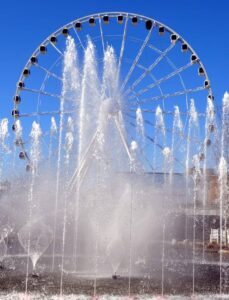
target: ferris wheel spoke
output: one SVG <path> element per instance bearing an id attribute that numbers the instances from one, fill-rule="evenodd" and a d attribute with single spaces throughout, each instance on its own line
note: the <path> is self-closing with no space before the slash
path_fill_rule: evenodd
<path id="1" fill-rule="evenodd" d="M 125 112 L 123 112 L 123 114 L 133 120 L 136 120 L 136 117 L 135 116 Z M 153 123 L 144 119 L 144 123 L 148 124 L 152 126 L 154 129 L 156 126 L 157 125 Z M 138 126 L 132 122 L 129 122 L 132 126 L 136 128 Z M 164 129 L 167 131 L 169 131 L 169 129 Z M 171 133 L 171 130 L 170 131 Z"/>
<path id="2" fill-rule="evenodd" d="M 38 96 L 37 103 L 37 111 L 38 113 L 41 103 L 41 94 L 42 96 L 41 92 Z M 45 88 L 45 86 L 44 82 L 46 82 L 46 81 L 49 77 L 48 73 L 47 75 L 46 73 L 46 77 L 42 85 L 41 86 L 40 91 L 43 92 Z"/>
<path id="3" fill-rule="evenodd" d="M 133 84 L 128 88 L 124 94 L 125 95 L 129 93 L 132 90 L 145 78 L 147 74 L 151 72 L 160 62 L 173 48 L 175 44 L 173 43 L 163 52 L 162 52 L 160 56 L 147 68 L 146 69 L 139 78 L 135 80 Z"/>
<path id="4" fill-rule="evenodd" d="M 145 154 L 143 148 L 138 145 L 138 148 L 140 153 L 148 165 L 149 165 L 151 170 L 154 171 L 154 169 L 151 163 Z M 126 128 L 127 135 L 128 134 L 130 136 L 131 140 L 134 140 L 134 138 Z"/>
<path id="5" fill-rule="evenodd" d="M 199 86 L 199 87 L 188 89 L 183 90 L 172 93 L 170 93 L 153 97 L 149 98 L 141 99 L 141 103 L 147 103 L 153 101 L 158 101 L 158 100 L 170 98 L 182 95 L 187 94 L 198 92 L 207 89 L 203 86 Z M 129 96 L 128 99 L 130 99 Z"/>
<path id="6" fill-rule="evenodd" d="M 155 115 L 156 111 L 157 110 L 149 109 L 141 109 L 141 112 L 144 113 L 150 113 Z M 174 115 L 174 112 L 172 111 L 163 111 L 161 112 L 165 115 Z M 124 109 L 124 112 L 132 112 L 136 113 L 136 109 L 130 108 L 128 109 Z M 189 113 L 184 113 L 187 114 Z"/>
<path id="7" fill-rule="evenodd" d="M 160 55 L 163 54 L 163 51 L 159 49 L 153 45 L 152 44 L 148 44 L 148 47 L 153 50 Z"/>
<path id="8" fill-rule="evenodd" d="M 124 149 L 125 149 L 130 161 L 132 161 L 132 155 L 128 146 L 125 135 L 123 129 L 123 128 L 120 123 L 116 115 L 114 118 L 114 120 L 115 124 L 120 136 L 122 143 L 124 147 Z"/>
<path id="9" fill-rule="evenodd" d="M 167 55 L 165 58 L 171 67 L 175 70 L 177 69 L 175 65 Z M 186 89 L 186 87 L 183 79 L 180 73 L 176 74 L 179 76 L 180 80 L 180 82 L 184 90 Z M 187 102 L 187 99 L 186 100 Z"/>
<path id="10" fill-rule="evenodd" d="M 59 99 L 62 97 L 59 95 L 50 93 L 42 90 L 38 90 L 24 87 L 20 90 L 33 93 L 37 94 L 41 94 L 47 96 L 48 96 L 55 98 Z"/>
<path id="11" fill-rule="evenodd" d="M 50 43 L 55 50 L 63 57 L 64 55 L 60 49 L 58 48 L 57 47 L 54 43 Z"/>
<path id="12" fill-rule="evenodd" d="M 162 83 L 179 74 L 193 65 L 191 62 L 181 67 L 161 78 L 157 80 L 151 84 L 140 90 L 136 92 L 135 92 L 137 96 L 139 96 L 145 93 L 151 89 L 155 87 L 156 87 Z M 132 90 L 132 87 L 131 88 Z M 133 97 L 134 99 L 134 96 Z"/>
<path id="13" fill-rule="evenodd" d="M 79 35 L 76 29 L 75 30 L 75 26 L 73 24 L 73 29 L 76 36 L 79 42 L 79 43 L 83 50 L 85 50 L 85 48 Z"/>
<path id="14" fill-rule="evenodd" d="M 164 150 L 164 147 L 160 144 L 157 142 L 156 142 L 154 138 L 149 136 L 150 135 L 146 134 L 143 136 L 149 141 L 159 148 L 160 150 Z M 184 166 L 184 165 L 180 160 L 175 157 L 173 159 L 177 162 L 182 166 Z M 129 123 L 130 125 L 135 128 L 136 126 L 136 125 L 130 122 Z"/>
<path id="15" fill-rule="evenodd" d="M 105 53 L 104 38 L 102 27 L 101 21 L 101 17 L 99 15 L 99 25 L 100 31 L 101 41 L 102 45 L 103 53 Z"/>
<path id="16" fill-rule="evenodd" d="M 118 67 L 118 74 L 120 71 L 120 69 L 122 61 L 124 51 L 126 39 L 127 28 L 128 20 L 128 14 L 127 14 L 125 22 L 124 29 L 123 33 L 121 46 L 119 58 Z"/>
<path id="17" fill-rule="evenodd" d="M 38 64 L 35 64 L 36 67 L 46 72 L 46 74 L 52 77 L 57 79 L 62 82 L 62 78 L 58 76 L 58 75 L 53 72 L 50 71 L 44 67 Z"/>
<path id="18" fill-rule="evenodd" d="M 183 133 L 185 132 L 179 131 L 181 132 L 176 132 L 176 136 L 177 135 L 182 138 L 182 139 L 187 140 L 188 138 L 187 134 Z M 155 129 L 156 128 L 156 124 L 155 124 L 151 121 L 144 119 L 144 123 L 149 125 Z M 191 138 L 190 141 L 196 144 L 201 145 L 202 143 L 201 141 L 197 139 Z M 135 120 L 135 116 L 125 112 L 122 113 L 133 120 Z M 173 130 L 168 128 L 164 128 L 166 129 L 164 130 L 170 134 L 174 133 L 173 132 Z M 134 127 L 136 128 L 136 125 L 132 122 L 127 122 L 130 124 Z"/>
<path id="19" fill-rule="evenodd" d="M 165 58 L 170 66 L 175 70 L 177 70 L 177 67 L 175 65 L 167 55 L 166 54 Z M 186 87 L 183 79 L 180 73 L 176 74 L 178 75 L 180 82 L 184 90 L 186 90 Z M 163 53 L 162 51 L 150 44 L 148 44 L 148 47 L 152 49 L 159 54 L 159 55 Z M 148 69 L 146 67 L 139 64 L 137 66 L 142 69 L 144 70 Z M 156 82 L 157 81 L 155 77 L 151 74 L 153 73 L 149 73 L 151 78 Z M 158 86 L 157 84 L 158 89 L 160 90 L 160 94 L 163 95 L 162 89 L 159 84 Z M 188 108 L 188 103 L 187 94 L 186 95 L 186 105 Z M 127 59 L 127 61 L 128 61 L 130 62 L 131 61 Z M 164 106 L 164 101 L 163 103 L 163 108 Z"/>
<path id="20" fill-rule="evenodd" d="M 140 69 L 144 70 L 145 72 L 147 69 L 147 68 L 141 64 L 137 64 L 136 66 Z M 154 75 L 150 72 L 149 73 L 150 78 L 154 81 L 155 84 L 157 81 L 157 80 Z M 160 84 L 158 84 L 157 87 L 158 88 L 161 95 L 163 95 L 163 92 L 161 86 L 160 88 Z M 135 94 L 134 95 L 132 98 L 137 98 L 137 94 L 134 90 L 130 91 Z"/>
<path id="21" fill-rule="evenodd" d="M 146 113 L 155 114 L 156 112 L 156 110 L 150 109 L 141 109 L 142 113 Z M 164 110 L 161 112 L 165 115 L 174 115 L 174 111 L 168 111 Z M 206 113 L 204 112 L 200 112 L 196 114 L 199 116 L 197 117 L 206 117 Z M 136 112 L 136 109 L 130 108 L 128 109 L 126 109 L 123 111 Z M 185 115 L 183 116 L 189 115 L 189 111 L 185 112 L 180 111 L 180 115 Z"/>
<path id="22" fill-rule="evenodd" d="M 150 43 L 149 44 L 148 42 L 147 47 L 153 50 L 160 55 L 161 53 L 162 55 L 163 51 L 159 49 Z M 129 37 L 131 41 L 139 43 L 139 42 L 143 42 L 141 41 L 143 40 L 135 37 L 130 36 L 132 37 Z"/>
<path id="23" fill-rule="evenodd" d="M 120 90 L 123 91 L 123 89 L 124 89 L 132 74 L 138 62 L 148 43 L 152 33 L 153 25 L 146 37 L 138 53 L 133 62 L 125 79 L 124 80 Z"/>
<path id="24" fill-rule="evenodd" d="M 183 133 L 185 132 L 179 131 L 181 132 L 176 131 L 176 135 L 184 139 L 185 140 L 189 139 L 188 138 L 187 134 Z M 152 122 L 148 120 L 144 120 L 145 123 L 153 127 L 153 128 L 157 127 L 155 126 L 157 125 Z M 191 137 L 190 141 L 200 145 L 202 144 L 200 140 L 192 138 Z M 171 134 L 172 132 L 173 134 L 173 130 L 168 128 L 165 128 L 165 132 L 166 131 Z"/>
<path id="25" fill-rule="evenodd" d="M 66 111 L 62 112 L 60 111 L 55 111 L 39 112 L 23 113 L 18 116 L 20 117 L 31 117 L 36 116 L 51 115 L 69 114 L 70 114 L 76 111 L 77 110 L 74 110 L 70 111 Z"/>
<path id="26" fill-rule="evenodd" d="M 163 146 L 156 142 L 155 143 L 155 139 L 151 138 L 150 136 L 146 135 L 146 138 L 159 148 L 161 150 L 165 149 L 164 148 Z M 184 165 L 178 158 L 174 157 L 173 156 L 173 160 L 180 164 L 183 168 L 184 166 Z"/>
<path id="27" fill-rule="evenodd" d="M 137 67 L 140 69 L 142 69 L 144 71 L 148 70 L 147 69 L 147 67 L 146 67 L 141 64 L 137 63 L 136 66 Z M 128 62 L 131 63 L 131 60 L 129 59 L 124 59 Z M 149 73 L 149 76 L 150 74 L 151 78 L 153 77 L 156 78 L 151 74 L 153 73 Z"/>
<path id="28" fill-rule="evenodd" d="M 146 160 L 150 163 L 149 161 L 144 154 L 144 149 L 146 146 L 144 146 L 144 148 L 140 146 L 139 144 L 138 146 L 140 150 L 142 155 L 144 155 L 145 160 Z M 135 128 L 136 130 L 136 126 L 133 122 L 129 121 L 128 120 L 128 124 L 132 126 L 131 127 Z M 134 138 L 130 133 L 128 130 L 129 129 L 125 129 L 128 134 L 131 138 L 133 141 L 134 139 Z M 153 170 L 153 167 L 152 168 Z"/>

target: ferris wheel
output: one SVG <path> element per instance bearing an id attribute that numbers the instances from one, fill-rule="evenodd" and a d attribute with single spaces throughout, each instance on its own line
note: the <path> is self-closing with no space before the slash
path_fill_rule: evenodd
<path id="1" fill-rule="evenodd" d="M 85 54 L 89 46 L 89 39 L 95 52 L 93 59 L 96 61 L 97 76 L 102 83 L 104 68 L 110 68 L 103 63 L 108 47 L 112 47 L 115 58 L 119 81 L 117 89 L 121 99 L 117 109 L 121 113 L 125 129 L 125 144 L 127 148 L 134 147 L 133 141 L 137 140 L 139 153 L 145 171 L 149 172 L 160 171 L 160 167 L 156 166 L 158 159 L 153 152 L 158 151 L 164 155 L 173 149 L 174 159 L 178 165 L 176 171 L 184 167 L 186 154 L 182 155 L 178 153 L 188 138 L 189 134 L 190 112 L 194 107 L 199 119 L 199 131 L 204 132 L 205 123 L 204 118 L 208 99 L 214 99 L 209 79 L 206 70 L 199 57 L 190 45 L 176 32 L 165 25 L 151 18 L 135 14 L 123 12 L 108 12 L 95 14 L 74 20 L 59 29 L 46 38 L 32 54 L 22 71 L 15 91 L 12 115 L 14 119 L 13 130 L 17 131 L 18 118 L 23 126 L 23 135 L 15 143 L 21 147 L 19 157 L 28 161 L 27 170 L 30 165 L 30 159 L 28 151 L 30 130 L 33 121 L 38 121 L 42 129 L 43 155 L 44 160 L 48 157 L 47 147 L 50 129 L 50 120 L 53 116 L 58 124 L 60 124 L 61 115 L 72 116 L 76 123 L 80 117 L 79 109 L 75 103 L 67 101 L 66 108 L 61 107 L 61 103 L 63 84 L 63 67 L 66 50 L 66 40 L 74 41 L 78 59 L 78 72 L 75 77 L 76 82 L 82 82 Z M 190 141 L 196 145 L 196 152 L 201 151 L 203 135 L 199 134 Z M 175 123 L 174 118 L 179 113 L 178 123 L 182 123 L 178 135 L 173 129 Z M 92 100 L 94 106 L 97 102 Z M 86 122 L 92 122 L 89 118 Z"/>

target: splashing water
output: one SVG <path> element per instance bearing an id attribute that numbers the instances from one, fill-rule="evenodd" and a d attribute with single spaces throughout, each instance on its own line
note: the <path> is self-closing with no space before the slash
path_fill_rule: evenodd
<path id="1" fill-rule="evenodd" d="M 22 126 L 20 120 L 18 120 L 20 119 L 16 120 L 15 125 L 15 133 L 16 139 L 19 139 L 20 140 L 22 136 Z"/>
<path id="2" fill-rule="evenodd" d="M 223 185 L 224 189 L 226 187 L 227 179 L 227 163 L 224 157 L 221 157 L 219 165 L 219 180 Z M 225 192 L 225 189 L 224 190 Z"/>
<path id="3" fill-rule="evenodd" d="M 91 140 L 94 134 L 98 124 L 97 117 L 99 113 L 99 109 L 101 102 L 101 97 L 99 89 L 99 83 L 97 73 L 97 67 L 95 53 L 95 49 L 94 45 L 88 37 L 87 47 L 85 51 L 84 59 L 84 63 L 82 83 L 82 89 L 80 102 L 79 131 L 79 146 L 78 157 L 80 162 L 83 154 L 88 146 L 88 144 Z"/>
<path id="4" fill-rule="evenodd" d="M 228 284 L 228 278 L 225 277 L 228 273 L 228 270 L 225 270 L 223 264 L 223 256 L 222 251 L 224 243 L 228 243 L 227 239 L 228 225 L 228 213 L 229 209 L 228 196 L 228 163 L 225 157 L 228 157 L 228 144 L 227 137 L 228 139 L 227 132 L 228 128 L 229 104 L 229 93 L 226 91 L 223 97 L 222 116 L 222 122 L 221 145 L 221 156 L 219 164 L 218 174 L 219 174 L 218 180 L 219 184 L 219 190 L 220 212 L 220 293 L 222 294 L 225 288 Z"/>
<path id="5" fill-rule="evenodd" d="M 198 116 L 195 105 L 194 99 L 191 99 L 190 108 L 190 123 L 195 124 L 197 127 L 198 121 Z"/>
<path id="6" fill-rule="evenodd" d="M 62 98 L 69 101 L 71 105 L 71 109 L 73 103 L 75 107 L 77 107 L 79 98 L 79 94 L 80 84 L 79 78 L 80 78 L 78 66 L 78 59 L 74 39 L 69 36 L 68 35 L 66 42 L 66 49 L 64 53 L 64 60 L 63 77 Z M 62 109 L 64 108 L 62 105 Z M 66 102 L 65 105 L 67 105 Z"/>
<path id="7" fill-rule="evenodd" d="M 42 207 L 39 197 L 40 174 L 42 167 L 38 169 L 38 165 L 42 157 L 40 144 L 42 133 L 38 124 L 34 121 L 30 136 L 32 141 L 31 154 L 31 164 L 33 169 L 27 206 L 30 206 L 29 221 L 19 230 L 19 240 L 35 268 L 40 257 L 47 251 L 39 262 L 39 267 L 43 268 L 42 263 L 53 259 L 52 264 L 56 274 L 61 274 L 60 295 L 65 291 L 65 275 L 71 272 L 75 276 L 93 277 L 94 297 L 96 294 L 98 276 L 111 277 L 112 273 L 120 272 L 122 278 L 118 284 L 129 279 L 128 293 L 135 290 L 135 282 L 132 277 L 140 278 L 142 296 L 147 285 L 154 281 L 164 295 L 164 289 L 170 282 L 167 259 L 172 261 L 171 268 L 175 268 L 180 262 L 192 267 L 193 293 L 196 289 L 197 273 L 195 269 L 196 255 L 201 243 L 197 238 L 196 223 L 197 204 L 199 206 L 199 182 L 202 164 L 207 169 L 207 162 L 200 162 L 199 149 L 194 141 L 198 134 L 199 124 L 198 115 L 193 99 L 190 104 L 188 131 L 187 153 L 184 160 L 189 178 L 193 175 L 191 185 L 184 187 L 184 174 L 175 174 L 172 162 L 180 152 L 180 141 L 187 132 L 182 123 L 181 114 L 178 106 L 174 106 L 174 118 L 170 120 L 170 128 L 166 129 L 167 117 L 158 105 L 155 116 L 155 137 L 151 139 L 160 154 L 153 153 L 153 159 L 160 166 L 154 169 L 158 179 L 151 184 L 150 172 L 140 172 L 139 159 L 141 155 L 141 148 L 148 124 L 144 127 L 145 108 L 138 107 L 134 116 L 136 128 L 131 130 L 125 114 L 122 116 L 122 107 L 125 103 L 119 93 L 119 82 L 117 62 L 114 50 L 110 45 L 104 50 L 103 69 L 98 69 L 95 45 L 88 38 L 81 69 L 78 62 L 76 47 L 72 38 L 68 37 L 66 41 L 66 49 L 64 56 L 62 93 L 60 99 L 60 116 L 58 126 L 55 119 L 51 117 L 50 136 L 54 137 L 52 147 L 58 154 L 53 156 L 56 178 L 52 188 L 49 182 L 50 196 L 47 192 L 46 204 Z M 176 199 L 172 194 L 181 193 L 182 197 L 173 205 L 185 214 L 190 212 L 194 219 L 187 247 L 189 251 L 189 257 L 183 256 L 183 231 L 176 242 L 172 235 L 177 233 L 172 227 L 172 214 L 167 197 L 171 195 L 171 202 Z M 206 129 L 215 122 L 214 105 L 209 100 L 206 112 L 205 138 L 209 139 L 211 133 Z M 223 205 L 225 204 L 226 182 L 226 171 L 225 162 L 220 162 L 220 168 L 224 170 L 219 177 L 219 185 L 224 180 L 221 197 Z M 175 182 L 173 187 L 167 185 L 164 174 L 169 172 L 181 180 L 181 189 L 176 189 Z M 42 229 L 44 223 L 48 223 L 49 238 L 41 237 L 38 228 Z M 184 202 L 184 189 L 189 191 L 188 207 Z M 49 245 L 55 236 L 51 250 L 41 246 Z M 228 105 L 227 94 L 224 101 L 225 112 Z M 26 292 L 28 283 L 28 262 L 27 264 Z M 38 221 L 33 221 L 38 214 L 42 215 Z M 21 138 L 22 130 L 15 133 Z M 49 207 L 52 212 L 43 213 Z M 150 278 L 153 273 L 157 274 L 156 278 Z M 58 145 L 53 145 L 58 137 Z M 77 118 L 73 117 L 77 110 Z M 167 144 L 171 139 L 171 146 Z M 145 184 L 149 180 L 150 184 Z"/>
<path id="8" fill-rule="evenodd" d="M 33 271 L 34 271 L 38 260 L 48 247 L 52 241 L 53 236 L 50 228 L 44 224 L 40 222 L 30 222 L 32 223 L 28 223 L 21 228 L 18 234 L 19 241 L 22 246 L 25 249 L 26 253 L 29 248 L 29 252 L 27 253 L 31 260 L 33 265 Z"/>
<path id="9" fill-rule="evenodd" d="M 8 120 L 9 119 L 5 118 L 1 120 L 0 125 L 0 138 L 2 143 L 4 142 L 8 135 Z"/>
<path id="10" fill-rule="evenodd" d="M 71 104 L 70 108 L 77 108 L 78 104 L 79 96 L 79 89 L 80 87 L 78 78 L 80 78 L 78 70 L 78 62 L 77 53 L 74 41 L 69 35 L 66 41 L 66 49 L 64 53 L 63 72 L 63 83 L 61 95 L 60 110 L 59 134 L 58 143 L 58 147 L 57 170 L 56 184 L 55 203 L 55 208 L 54 206 L 55 214 L 53 228 L 54 233 L 53 252 L 52 270 L 54 270 L 55 260 L 56 235 L 56 230 L 57 222 L 56 215 L 58 207 L 58 201 L 60 185 L 60 178 L 61 158 L 62 140 L 64 121 L 64 111 L 68 109 L 68 103 Z"/>
<path id="11" fill-rule="evenodd" d="M 52 154 L 53 148 L 53 143 L 54 137 L 57 133 L 57 128 L 58 130 L 57 126 L 56 121 L 54 117 L 51 117 L 50 135 L 49 144 L 49 160 L 51 164 L 52 159 L 51 161 L 52 156 L 53 152 Z"/>
<path id="12" fill-rule="evenodd" d="M 137 142 L 133 140 L 132 142 L 131 140 L 130 149 L 131 155 L 133 159 L 133 161 L 131 163 L 131 171 L 138 173 L 139 173 L 140 170 L 138 162 L 138 153 L 139 147 Z"/>
<path id="13" fill-rule="evenodd" d="M 65 187 L 64 199 L 63 208 L 63 219 L 62 240 L 62 248 L 61 267 L 61 271 L 60 290 L 60 295 L 64 294 L 63 293 L 63 278 L 64 268 L 65 248 L 66 235 L 67 211 L 67 197 L 68 181 Z M 69 168 L 70 156 L 72 151 L 74 139 L 73 134 L 74 129 L 72 117 L 68 117 L 67 126 L 67 130 L 65 137 L 65 164 L 66 168 L 65 175 L 68 179 Z"/>
<path id="14" fill-rule="evenodd" d="M 56 121 L 54 117 L 51 117 L 51 124 L 50 131 L 51 135 L 58 133 L 57 132 L 57 126 Z"/>
<path id="15" fill-rule="evenodd" d="M 65 138 L 65 152 L 66 150 L 65 158 L 66 160 L 65 162 L 68 166 L 69 162 L 70 156 L 72 150 L 74 139 L 73 134 L 70 130 L 70 132 L 67 132 Z"/>
<path id="16" fill-rule="evenodd" d="M 198 116 L 198 114 L 196 110 L 194 99 L 191 99 L 190 106 L 189 117 L 188 132 L 187 141 L 186 160 L 186 174 L 188 174 L 190 166 L 190 157 L 191 157 L 195 154 L 192 152 L 196 149 L 192 150 L 192 139 L 197 137 L 199 129 Z"/>
<path id="17" fill-rule="evenodd" d="M 25 286 L 26 294 L 28 289 L 29 269 L 29 259 L 30 257 L 32 261 L 35 268 L 37 254 L 33 251 L 33 248 L 31 248 L 32 244 L 32 237 L 31 232 L 32 228 L 31 225 L 34 208 L 37 206 L 34 206 L 34 188 L 36 176 L 37 174 L 40 157 L 41 152 L 40 151 L 40 139 L 42 135 L 42 130 L 41 132 L 40 124 L 33 120 L 32 127 L 30 134 L 30 137 L 32 141 L 31 145 L 30 154 L 32 166 L 32 175 L 30 184 L 29 188 L 28 199 L 29 208 L 28 215 L 28 222 L 25 226 L 29 229 L 25 232 L 27 232 L 27 241 L 25 244 L 25 249 L 27 253 L 26 276 Z"/>
<path id="18" fill-rule="evenodd" d="M 225 241 L 223 238 L 224 232 L 226 236 L 227 234 L 227 220 L 228 204 L 227 195 L 228 187 L 227 183 L 228 177 L 227 163 L 224 157 L 221 157 L 219 164 L 219 168 L 218 171 L 219 175 L 218 179 L 219 183 L 219 189 L 220 193 L 219 197 L 220 205 L 220 293 L 222 293 L 223 292 L 224 284 L 227 284 L 223 278 L 224 273 L 223 270 L 223 259 L 222 248 Z"/>
<path id="19" fill-rule="evenodd" d="M 73 147 L 74 137 L 73 135 L 74 131 L 74 123 L 72 117 L 68 117 L 67 124 L 67 130 L 65 138 L 65 162 L 67 166 L 69 163 L 70 155 L 72 151 Z"/>
<path id="20" fill-rule="evenodd" d="M 170 158 L 171 153 L 171 149 L 169 147 L 165 147 L 162 151 L 163 154 L 166 160 L 169 160 Z"/>
<path id="21" fill-rule="evenodd" d="M 132 151 L 136 151 L 138 149 L 138 145 L 136 141 L 132 141 L 131 144 L 131 149 Z"/>
<path id="22" fill-rule="evenodd" d="M 192 271 L 192 286 L 193 294 L 195 293 L 196 267 L 195 265 L 196 261 L 195 262 L 196 256 L 196 221 L 197 223 L 196 216 L 196 211 L 198 192 L 198 185 L 201 174 L 200 165 L 199 155 L 194 155 L 193 158 L 192 163 L 193 161 L 193 180 L 194 184 L 193 189 L 193 239 L 192 244 L 193 242 L 192 253 L 193 264 Z"/>
<path id="23" fill-rule="evenodd" d="M 5 152 L 9 152 L 9 149 L 6 144 L 6 140 L 9 134 L 8 133 L 8 120 L 9 119 L 5 118 L 1 120 L 0 125 L 0 142 L 1 146 Z"/>
<path id="24" fill-rule="evenodd" d="M 204 152 L 203 173 L 203 210 L 204 210 L 202 219 L 203 227 L 203 234 L 202 238 L 203 242 L 203 260 L 205 260 L 205 230 L 206 232 L 205 223 L 205 213 L 207 197 L 207 193 L 209 177 L 207 175 L 207 168 L 209 168 L 211 161 L 209 160 L 213 158 L 211 157 L 210 156 L 209 145 L 211 145 L 213 138 L 214 133 L 211 132 L 216 130 L 215 117 L 215 113 L 214 104 L 212 99 L 208 97 L 207 102 L 206 114 L 205 125 L 205 131 L 204 148 Z M 214 130 L 209 130 L 211 128 Z"/>
<path id="25" fill-rule="evenodd" d="M 159 105 L 157 107 L 155 115 L 155 138 L 153 152 L 153 167 L 156 172 L 157 170 L 157 165 L 161 159 L 162 161 L 163 159 L 163 154 L 161 158 L 161 150 L 163 150 L 164 146 L 165 146 L 165 139 L 166 135 L 164 119 L 163 112 Z M 162 149 L 160 149 L 159 150 L 160 152 L 158 153 L 158 145 L 160 145 L 160 148 L 162 147 Z"/>
<path id="26" fill-rule="evenodd" d="M 229 106 L 229 93 L 227 92 L 226 91 L 223 97 L 222 118 L 222 132 L 221 149 L 221 156 L 225 156 L 225 153 L 228 153 L 228 146 L 226 142 L 227 128 L 228 124 Z"/>
<path id="27" fill-rule="evenodd" d="M 171 154 L 171 158 L 170 177 L 170 183 L 172 183 L 173 178 L 174 166 L 175 160 L 174 162 L 175 154 L 175 141 L 181 140 L 181 136 L 183 128 L 183 124 L 181 119 L 179 107 L 175 105 L 174 110 L 174 115 L 172 133 L 172 137 Z M 178 142 L 179 147 L 181 147 Z"/>
<path id="28" fill-rule="evenodd" d="M 163 114 L 162 110 L 159 105 L 156 110 L 156 129 L 160 131 L 161 131 L 161 132 L 165 137 L 165 126 Z"/>
<path id="29" fill-rule="evenodd" d="M 174 115 L 173 128 L 177 128 L 180 131 L 182 131 L 183 127 L 183 124 L 181 119 L 179 107 L 177 106 L 175 106 L 174 109 Z"/>
<path id="30" fill-rule="evenodd" d="M 136 111 L 136 126 L 137 124 L 136 131 L 138 139 L 141 143 L 143 146 L 144 144 L 145 131 L 144 128 L 144 121 L 141 108 L 139 106 Z"/>
<path id="31" fill-rule="evenodd" d="M 34 166 L 33 170 L 34 170 L 38 167 L 38 163 L 40 158 L 41 151 L 40 153 L 40 140 L 42 133 L 40 126 L 40 124 L 35 121 L 34 121 L 32 125 L 32 129 L 30 135 L 30 136 L 32 140 L 32 145 L 30 153 L 32 161 Z"/>
<path id="32" fill-rule="evenodd" d="M 113 47 L 109 46 L 107 46 L 104 55 L 103 77 L 102 82 L 102 99 L 111 98 L 112 98 L 113 102 L 117 102 L 114 104 L 120 104 L 118 92 L 119 82 L 118 74 L 117 65 L 116 59 Z"/>
<path id="33" fill-rule="evenodd" d="M 67 130 L 70 132 L 74 132 L 74 123 L 72 117 L 68 117 L 67 124 Z"/>

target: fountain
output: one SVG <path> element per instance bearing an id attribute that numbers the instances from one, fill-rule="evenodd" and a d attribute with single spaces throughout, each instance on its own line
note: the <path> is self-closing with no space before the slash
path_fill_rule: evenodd
<path id="1" fill-rule="evenodd" d="M 18 234 L 19 241 L 22 246 L 25 250 L 30 258 L 32 262 L 32 271 L 34 275 L 37 262 L 42 255 L 46 250 L 51 243 L 52 241 L 52 233 L 49 227 L 39 221 L 34 221 L 32 222 L 27 224 L 23 226 L 20 230 Z"/>
<path id="2" fill-rule="evenodd" d="M 103 52 L 102 69 L 98 67 L 97 52 L 94 42 L 88 37 L 81 57 L 73 39 L 70 35 L 66 39 L 66 48 L 63 54 L 62 79 L 59 115 L 47 121 L 49 129 L 47 134 L 38 122 L 33 121 L 30 136 L 30 152 L 25 151 L 26 144 L 22 143 L 22 129 L 19 119 L 15 123 L 15 144 L 21 146 L 30 171 L 23 179 L 22 191 L 15 205 L 14 198 L 18 188 L 17 180 L 7 196 L 18 209 L 18 216 L 7 211 L 4 196 L 1 204 L 5 210 L 2 219 L 7 224 L 14 224 L 8 232 L 0 234 L 0 262 L 4 266 L 4 259 L 10 256 L 14 261 L 17 271 L 24 276 L 19 285 L 26 295 L 35 290 L 39 293 L 57 294 L 64 298 L 68 294 L 73 294 L 72 298 L 92 296 L 96 299 L 100 295 L 137 297 L 141 295 L 153 300 L 153 295 L 165 296 L 170 294 L 195 295 L 201 291 L 201 271 L 210 276 L 206 269 L 213 267 L 220 275 L 213 285 L 214 292 L 225 293 L 225 267 L 228 263 L 227 255 L 228 235 L 228 203 L 227 199 L 228 183 L 226 120 L 228 113 L 228 93 L 224 97 L 221 150 L 218 175 L 208 169 L 216 169 L 210 153 L 217 140 L 218 131 L 213 100 L 208 98 L 204 121 L 194 100 L 189 100 L 189 109 L 185 124 L 181 106 L 174 105 L 168 115 L 160 105 L 134 104 L 131 108 L 133 112 L 131 121 L 127 123 L 126 100 L 120 89 L 122 80 L 119 68 L 120 63 L 112 46 L 104 45 Z M 9 122 L 5 119 L 0 122 L 0 144 L 2 149 L 6 149 Z M 210 201 L 211 179 L 219 193 L 214 199 L 214 206 Z M 147 153 L 153 167 L 149 172 L 143 153 Z M 43 160 L 44 150 L 48 153 L 48 163 Z M 48 138 L 48 145 L 42 146 L 46 134 Z M 204 123 L 205 133 L 200 133 L 200 127 Z M 205 281 L 205 291 L 210 288 Z M 153 112 L 154 118 L 146 117 Z M 153 138 L 147 134 L 152 131 Z M 140 82 L 136 79 L 135 86 Z"/>
<path id="3" fill-rule="evenodd" d="M 50 153 L 48 155 L 50 163 L 51 163 L 51 159 L 53 152 L 52 154 L 53 150 L 53 144 L 54 138 L 57 132 L 57 126 L 56 121 L 54 117 L 51 117 L 50 135 L 49 146 L 48 152 Z"/>
<path id="4" fill-rule="evenodd" d="M 136 134 L 137 140 L 139 143 L 140 144 L 144 147 L 145 141 L 144 142 L 145 134 L 144 125 L 144 121 L 141 109 L 139 106 L 136 111 L 136 125 L 137 123 L 136 130 Z"/>
<path id="5" fill-rule="evenodd" d="M 164 118 L 162 110 L 160 106 L 157 106 L 156 112 L 155 115 L 156 120 L 155 123 L 155 138 L 154 149 L 153 160 L 153 164 L 155 171 L 159 171 L 157 164 L 158 161 L 160 167 L 160 160 L 163 160 L 163 158 L 161 158 L 161 149 L 163 150 L 165 146 L 165 140 L 166 132 L 165 127 Z M 158 145 L 160 145 L 159 149 L 158 150 Z"/>
<path id="6" fill-rule="evenodd" d="M 174 109 L 174 115 L 172 133 L 171 152 L 171 159 L 170 178 L 170 182 L 172 185 L 172 175 L 174 172 L 174 162 L 175 164 L 174 158 L 178 156 L 179 152 L 179 149 L 176 149 L 175 146 L 175 140 L 180 140 L 179 144 L 178 142 L 179 147 L 182 147 L 182 134 L 183 126 L 180 114 L 180 111 L 178 106 L 175 106 Z"/>

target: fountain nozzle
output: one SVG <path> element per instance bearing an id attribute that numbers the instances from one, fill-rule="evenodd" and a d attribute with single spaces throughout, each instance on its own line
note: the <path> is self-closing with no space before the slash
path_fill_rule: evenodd
<path id="1" fill-rule="evenodd" d="M 116 272 L 112 275 L 112 279 L 116 280 L 121 277 L 119 276 L 121 275 L 117 275 Z"/>
<path id="2" fill-rule="evenodd" d="M 38 274 L 34 272 L 31 274 L 31 277 L 36 279 L 39 278 L 39 274 Z"/>

